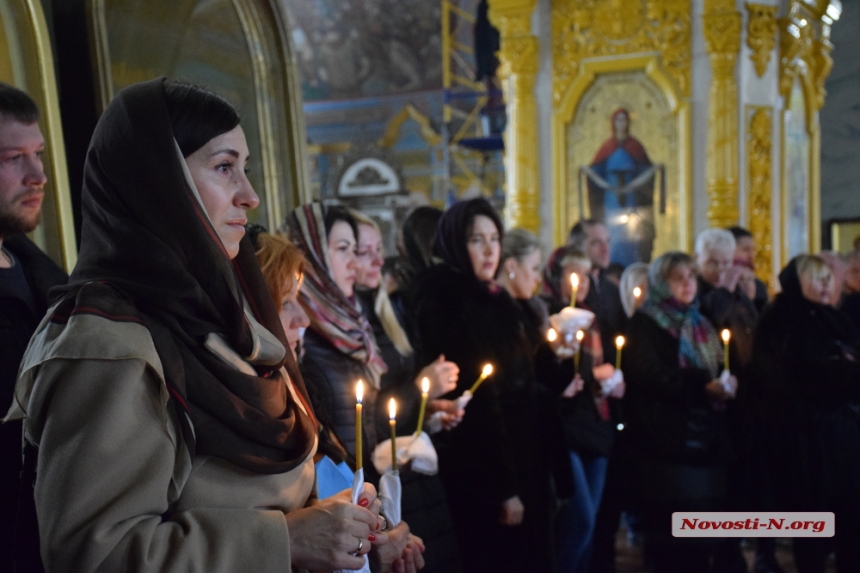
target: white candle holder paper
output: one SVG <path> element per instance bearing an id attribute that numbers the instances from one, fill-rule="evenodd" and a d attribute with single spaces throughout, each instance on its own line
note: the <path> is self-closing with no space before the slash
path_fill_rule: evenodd
<path id="1" fill-rule="evenodd" d="M 397 437 L 395 443 L 397 451 L 397 461 L 398 467 L 402 467 L 411 461 L 411 469 L 416 472 L 427 475 L 435 475 L 438 471 L 438 456 L 430 438 L 424 431 L 417 435 Z M 391 441 L 389 439 L 377 444 L 371 456 L 371 460 L 377 470 L 381 475 L 392 470 L 391 450 Z"/>
<path id="2" fill-rule="evenodd" d="M 364 474 L 363 469 L 359 469 L 355 473 L 353 482 L 351 502 L 357 505 L 364 488 Z M 370 573 L 369 563 L 365 554 L 364 559 L 364 564 L 362 568 L 354 571 L 357 571 L 361 573 Z M 349 570 L 340 570 L 333 573 L 348 573 Z"/>

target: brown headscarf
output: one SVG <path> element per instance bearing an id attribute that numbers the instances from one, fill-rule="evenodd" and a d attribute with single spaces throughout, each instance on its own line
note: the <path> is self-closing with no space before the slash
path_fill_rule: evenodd
<path id="1" fill-rule="evenodd" d="M 83 224 L 79 260 L 52 321 L 77 313 L 92 313 L 113 320 L 138 321 L 149 328 L 180 420 L 193 423 L 193 433 L 186 422 L 182 431 L 193 452 L 220 457 L 250 471 L 265 474 L 283 473 L 296 467 L 306 459 L 314 443 L 316 426 L 300 374 L 290 352 L 261 357 L 259 332 L 244 315 L 246 303 L 255 320 L 287 347 L 286 340 L 247 236 L 241 243 L 239 254 L 232 262 L 186 179 L 184 161 L 173 136 L 163 78 L 130 86 L 118 93 L 99 120 L 87 155 L 82 200 Z M 212 332 L 218 335 L 256 370 L 254 375 L 233 368 L 203 345 Z M 308 414 L 299 406 L 282 378 L 282 365 L 286 369 Z"/>

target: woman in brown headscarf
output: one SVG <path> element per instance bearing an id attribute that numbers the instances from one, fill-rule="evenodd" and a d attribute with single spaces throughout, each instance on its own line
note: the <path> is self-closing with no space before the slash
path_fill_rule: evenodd
<path id="1" fill-rule="evenodd" d="M 95 131 L 85 166 L 81 252 L 69 285 L 38 328 L 24 359 L 11 415 L 25 418 L 26 441 L 39 448 L 35 493 L 44 564 L 48 571 L 283 571 L 287 569 L 354 569 L 360 567 L 372 541 L 385 542 L 377 516 L 379 504 L 372 488 L 365 489 L 363 507 L 349 503 L 349 494 L 308 507 L 313 489 L 317 423 L 308 402 L 304 386 L 244 231 L 248 211 L 260 203 L 244 172 L 249 150 L 235 109 L 223 99 L 198 87 L 157 79 L 123 89 L 105 111 Z"/>

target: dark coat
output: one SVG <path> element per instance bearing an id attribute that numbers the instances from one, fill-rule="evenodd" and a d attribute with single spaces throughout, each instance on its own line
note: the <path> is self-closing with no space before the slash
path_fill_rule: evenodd
<path id="1" fill-rule="evenodd" d="M 598 326 L 600 330 L 605 361 L 614 365 L 616 352 L 614 341 L 617 335 L 624 334 L 627 320 L 621 300 L 619 288 L 605 277 L 602 270 L 596 281 L 592 275 L 589 291 L 584 301 L 588 308 L 596 314 Z"/>
<path id="2" fill-rule="evenodd" d="M 701 303 L 700 311 L 713 325 L 719 331 L 726 328 L 730 330 L 732 335 L 730 343 L 730 370 L 734 373 L 741 373 L 749 364 L 752 358 L 753 335 L 759 314 L 755 302 L 750 300 L 738 286 L 733 293 L 724 287 L 714 287 L 699 277 L 698 282 L 698 291 Z"/>
<path id="3" fill-rule="evenodd" d="M 494 373 L 477 391 L 467 408 L 463 421 L 452 431 L 439 433 L 434 439 L 439 456 L 441 476 L 446 488 L 465 565 L 468 571 L 549 571 L 552 562 L 551 527 L 550 464 L 543 452 L 539 430 L 544 421 L 540 420 L 530 346 L 518 307 L 505 291 L 489 291 L 487 286 L 447 265 L 437 265 L 424 272 L 413 282 L 408 296 L 420 342 L 416 357 L 419 364 L 429 363 L 441 353 L 460 367 L 459 387 L 447 397 L 453 399 L 469 388 L 478 377 L 485 363 L 493 363 Z M 501 526 L 498 521 L 503 501 L 518 495 L 525 506 L 525 521 L 517 527 Z"/>
<path id="4" fill-rule="evenodd" d="M 636 479 L 640 489 L 637 493 L 642 503 L 663 505 L 686 504 L 690 501 L 725 498 L 725 468 L 728 442 L 722 412 L 713 407 L 706 394 L 705 385 L 713 378 L 708 371 L 700 368 L 680 368 L 678 359 L 679 341 L 647 315 L 638 310 L 630 320 L 628 327 L 629 339 L 624 351 L 622 367 L 627 385 L 625 400 L 626 430 L 636 469 Z M 677 511 L 689 505 L 675 505 Z"/>
<path id="5" fill-rule="evenodd" d="M 350 454 L 346 461 L 354 463 L 356 441 L 355 436 L 356 402 L 355 387 L 359 379 L 365 380 L 362 415 L 364 467 L 368 467 L 371 454 L 378 441 L 375 423 L 375 414 L 377 391 L 369 382 L 369 373 L 363 364 L 339 351 L 327 340 L 310 328 L 305 333 L 303 341 L 303 354 L 300 364 L 300 370 L 310 396 L 314 410 L 323 428 L 320 444 L 320 452 L 330 456 L 336 463 L 342 460 L 337 444 L 331 442 L 326 430 L 332 431 L 339 442 Z"/>
<path id="6" fill-rule="evenodd" d="M 425 566 L 422 571 L 426 573 L 456 573 L 462 569 L 451 517 L 443 485 L 438 475 L 428 476 L 401 467 L 400 474 L 402 489 L 401 503 L 402 519 L 410 526 L 410 531 L 424 541 L 426 549 L 424 554 Z M 389 370 L 382 376 L 375 417 L 377 435 L 382 439 L 390 437 L 389 417 L 387 407 L 390 398 L 394 398 L 398 405 L 396 432 L 398 436 L 408 435 L 416 431 L 421 395 L 414 379 L 420 369 L 416 365 L 414 355 L 404 356 L 400 354 L 387 334 L 374 310 L 375 291 L 357 291 L 363 314 L 367 317 L 372 327 L 382 357 Z"/>
<path id="7" fill-rule="evenodd" d="M 32 335 L 49 306 L 48 292 L 52 287 L 65 284 L 69 277 L 46 255 L 24 235 L 14 235 L 3 240 L 3 248 L 11 252 L 22 266 L 31 290 L 36 312 L 24 301 L 13 294 L 0 289 L 0 418 L 6 415 L 12 401 L 19 365 Z M 14 525 L 19 500 L 22 438 L 20 421 L 0 424 L 0 489 L 3 493 L 0 497 L 0 539 L 11 539 L 11 529 Z M 9 556 L 5 547 L 0 552 L 0 570 L 7 564 Z M 26 523 L 20 527 L 30 527 L 35 534 L 35 524 Z M 35 511 L 31 509 L 27 515 L 35 516 Z M 32 500 L 27 499 L 27 507 L 32 506 Z M 38 555 L 38 546 L 32 553 Z"/>
<path id="8" fill-rule="evenodd" d="M 759 323 L 755 339 L 750 403 L 760 434 L 757 440 L 760 455 L 765 457 L 770 475 L 780 476 L 771 483 L 776 493 L 776 507 L 788 511 L 837 511 L 844 526 L 852 513 L 855 523 L 860 520 L 860 338 L 850 322 L 839 310 L 806 301 L 784 276 L 787 270 L 779 276 L 784 290 L 765 311 Z"/>

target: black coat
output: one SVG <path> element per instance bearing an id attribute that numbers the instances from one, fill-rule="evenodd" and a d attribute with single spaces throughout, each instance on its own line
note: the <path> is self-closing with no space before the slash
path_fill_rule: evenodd
<path id="1" fill-rule="evenodd" d="M 425 566 L 422 570 L 426 573 L 456 573 L 462 569 L 451 517 L 443 485 L 438 475 L 428 476 L 401 467 L 400 472 L 402 489 L 401 504 L 401 518 L 410 526 L 410 531 L 424 541 L 426 549 L 424 554 Z M 373 329 L 375 338 L 382 357 L 389 369 L 382 377 L 375 415 L 376 431 L 381 440 L 390 437 L 388 406 L 389 399 L 393 397 L 398 405 L 396 431 L 398 436 L 410 435 L 416 428 L 421 396 L 414 379 L 418 372 L 414 355 L 404 356 L 400 354 L 387 334 L 374 310 L 375 291 L 357 291 L 363 314 L 367 317 Z"/>
<path id="2" fill-rule="evenodd" d="M 617 336 L 624 333 L 626 327 L 627 317 L 621 301 L 619 288 L 605 277 L 602 270 L 597 279 L 590 277 L 590 288 L 585 300 L 587 307 L 595 313 L 602 340 L 604 359 L 609 363 L 614 364 L 616 352 L 614 341 Z"/>
<path id="3" fill-rule="evenodd" d="M 491 292 L 487 286 L 447 265 L 438 265 L 425 271 L 411 285 L 407 307 L 413 310 L 413 323 L 419 334 L 417 363 L 426 364 L 442 354 L 461 368 L 458 388 L 447 397 L 456 398 L 472 385 L 487 362 L 494 366 L 494 372 L 476 392 L 460 425 L 451 431 L 438 434 L 434 439 L 439 456 L 441 476 L 446 488 L 465 565 L 468 571 L 543 571 L 552 570 L 551 521 L 553 502 L 550 493 L 550 464 L 540 440 L 540 417 L 530 345 L 519 309 L 507 293 L 502 291 Z M 518 495 L 525 506 L 525 521 L 517 527 L 501 526 L 498 521 L 503 501 Z"/>
<path id="4" fill-rule="evenodd" d="M 323 428 L 320 443 L 320 452 L 330 456 L 336 463 L 344 459 L 337 443 L 333 443 L 328 431 L 333 432 L 339 443 L 350 453 L 346 460 L 353 464 L 356 451 L 355 421 L 356 403 L 355 387 L 360 378 L 365 381 L 362 413 L 363 447 L 363 463 L 366 468 L 369 464 L 371 454 L 378 441 L 375 423 L 377 391 L 369 382 L 369 372 L 362 363 L 344 354 L 318 333 L 309 328 L 305 333 L 303 341 L 303 354 L 300 364 L 300 370 L 310 396 L 314 410 Z"/>
<path id="5" fill-rule="evenodd" d="M 681 511 L 691 507 L 709 507 L 714 511 L 714 505 L 697 505 L 705 500 L 723 500 L 726 495 L 726 465 L 728 461 L 728 440 L 723 412 L 713 406 L 707 397 L 705 385 L 713 378 L 707 370 L 692 367 L 680 368 L 678 359 L 679 341 L 647 315 L 637 310 L 628 324 L 628 343 L 625 347 L 622 365 L 627 385 L 625 398 L 626 434 L 632 454 L 639 503 L 652 508 L 656 506 Z"/>
<path id="6" fill-rule="evenodd" d="M 5 416 L 12 402 L 15 384 L 20 363 L 32 335 L 49 306 L 48 292 L 52 287 L 65 284 L 69 278 L 54 262 L 23 235 L 14 235 L 3 240 L 3 248 L 11 252 L 22 266 L 36 306 L 35 312 L 26 302 L 12 293 L 0 290 L 0 418 Z M 0 424 L 0 492 L 0 539 L 11 539 L 11 529 L 14 525 L 19 500 L 22 442 L 21 421 Z M 4 541 L 0 550 L 0 569 L 7 565 L 9 556 Z M 27 507 L 31 507 L 28 516 L 35 516 L 32 499 L 27 499 Z M 36 531 L 35 524 L 26 523 L 20 527 L 29 527 L 35 536 Z M 34 547 L 33 554 L 38 555 L 38 547 Z"/>
<path id="7" fill-rule="evenodd" d="M 852 324 L 839 310 L 807 301 L 789 287 L 787 296 L 785 283 L 782 292 L 764 312 L 756 332 L 750 392 L 750 403 L 758 431 L 759 454 L 766 460 L 768 474 L 780 477 L 769 485 L 775 488 L 777 508 L 788 511 L 837 511 L 843 524 L 848 523 L 848 513 L 853 512 L 854 520 L 860 520 L 860 340 Z"/>

